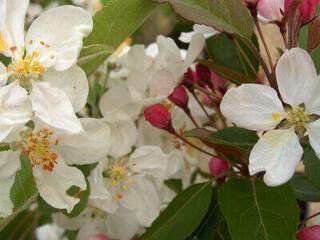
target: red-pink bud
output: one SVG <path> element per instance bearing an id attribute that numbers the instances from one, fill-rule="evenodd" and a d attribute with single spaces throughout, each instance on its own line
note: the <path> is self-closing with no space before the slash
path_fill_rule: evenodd
<path id="1" fill-rule="evenodd" d="M 182 86 L 179 86 L 174 89 L 174 90 L 168 97 L 168 99 L 176 105 L 183 109 L 185 111 L 189 111 L 188 104 L 189 99 L 188 96 L 186 89 Z"/>
<path id="2" fill-rule="evenodd" d="M 110 240 L 112 239 L 107 236 L 103 234 L 98 234 L 100 235 L 96 235 L 89 238 L 88 240 Z"/>
<path id="3" fill-rule="evenodd" d="M 315 14 L 318 3 L 319 5 L 319 0 L 302 0 L 298 9 L 299 9 L 300 18 L 300 22 L 303 24 L 307 22 L 313 18 Z M 293 0 L 285 0 L 285 15 L 288 16 L 290 15 L 291 8 L 291 4 L 295 1 Z"/>
<path id="4" fill-rule="evenodd" d="M 196 72 L 199 79 L 200 83 L 204 86 L 208 85 L 209 88 L 213 89 L 213 87 L 211 79 L 211 72 L 209 68 L 201 64 L 197 64 L 196 67 Z"/>
<path id="5" fill-rule="evenodd" d="M 212 72 L 211 73 L 211 77 L 214 87 L 215 91 L 219 93 L 223 96 L 227 91 L 228 85 L 228 80 L 224 78 L 217 75 L 216 73 Z"/>
<path id="6" fill-rule="evenodd" d="M 209 166 L 210 171 L 213 176 L 217 176 L 229 170 L 230 166 L 228 162 L 219 158 L 214 157 L 210 159 Z"/>
<path id="7" fill-rule="evenodd" d="M 188 68 L 187 72 L 185 73 L 184 74 L 183 78 L 182 83 L 189 91 L 193 91 L 193 85 L 197 83 L 196 82 L 195 78 L 194 73 L 191 68 Z"/>
<path id="8" fill-rule="evenodd" d="M 174 131 L 171 120 L 171 115 L 166 107 L 165 107 L 161 104 L 154 104 L 144 109 L 144 114 L 146 121 L 150 122 L 154 127 L 161 129 L 166 130 L 172 133 L 174 132 Z"/>
<path id="9" fill-rule="evenodd" d="M 307 227 L 299 231 L 296 235 L 297 239 L 300 240 L 320 240 L 320 225 L 313 225 L 315 226 Z"/>

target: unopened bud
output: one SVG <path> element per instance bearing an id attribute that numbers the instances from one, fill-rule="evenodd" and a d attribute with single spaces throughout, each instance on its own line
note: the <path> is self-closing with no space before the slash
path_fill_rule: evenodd
<path id="1" fill-rule="evenodd" d="M 99 234 L 99 235 L 92 236 L 88 239 L 91 240 L 110 240 L 112 239 L 107 236 L 103 234 Z"/>
<path id="2" fill-rule="evenodd" d="M 183 86 L 179 86 L 174 89 L 174 90 L 168 97 L 168 99 L 176 105 L 181 108 L 185 111 L 188 112 L 190 111 L 188 107 L 188 102 L 189 100 L 188 95 L 186 90 Z"/>
<path id="3" fill-rule="evenodd" d="M 228 162 L 219 158 L 214 157 L 210 159 L 209 166 L 210 171 L 213 176 L 218 176 L 222 174 L 223 173 L 227 172 L 229 170 L 230 166 Z"/>
<path id="4" fill-rule="evenodd" d="M 306 23 L 312 19 L 315 15 L 316 9 L 319 3 L 319 0 L 302 0 L 298 8 L 299 13 L 300 17 L 300 21 L 302 24 Z M 291 14 L 291 4 L 295 2 L 295 0 L 285 0 L 285 15 L 288 16 Z"/>
<path id="5" fill-rule="evenodd" d="M 155 104 L 145 108 L 144 113 L 144 114 L 146 121 L 150 122 L 154 127 L 168 131 L 171 133 L 175 132 L 174 131 L 171 120 L 171 115 L 166 107 L 165 107 L 161 104 Z"/>
<path id="6" fill-rule="evenodd" d="M 182 86 L 183 84 L 188 90 L 192 92 L 194 89 L 194 84 L 196 84 L 196 82 L 195 78 L 194 73 L 191 68 L 188 68 L 187 72 L 185 73 L 184 74 L 182 82 Z"/>
<path id="7" fill-rule="evenodd" d="M 313 225 L 315 226 L 307 227 L 301 230 L 296 234 L 296 238 L 299 240 L 320 240 L 320 225 Z"/>
<path id="8" fill-rule="evenodd" d="M 211 79 L 211 72 L 209 68 L 201 64 L 197 64 L 196 67 L 196 72 L 200 82 L 203 86 L 207 86 L 206 85 L 211 89 L 213 89 L 213 85 Z"/>

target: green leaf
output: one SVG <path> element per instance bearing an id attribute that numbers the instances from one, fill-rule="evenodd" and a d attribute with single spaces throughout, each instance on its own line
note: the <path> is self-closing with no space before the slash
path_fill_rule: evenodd
<path id="1" fill-rule="evenodd" d="M 213 143 L 217 145 L 221 145 L 234 146 L 240 148 L 240 149 L 249 150 L 255 145 L 258 140 L 258 137 L 254 131 L 251 131 L 246 129 L 235 127 L 230 127 L 219 131 L 211 135 L 208 139 L 211 143 Z"/>
<path id="2" fill-rule="evenodd" d="M 206 214 L 210 204 L 211 197 L 212 191 L 211 182 L 199 184 L 193 185 L 188 188 L 178 195 L 161 214 L 155 221 L 149 229 L 138 239 L 145 240 L 157 240 L 161 239 L 172 240 L 182 240 L 189 236 L 198 225 L 199 225 Z"/>
<path id="3" fill-rule="evenodd" d="M 98 67 L 114 50 L 118 48 L 120 44 L 136 30 L 152 12 L 158 5 L 149 0 L 110 0 L 105 5 L 94 17 L 94 27 L 91 34 L 84 42 L 84 48 L 81 53 L 79 61 L 81 66 L 85 71 L 89 75 L 95 71 Z"/>
<path id="4" fill-rule="evenodd" d="M 319 188 L 315 186 L 304 176 L 294 176 L 291 180 L 291 185 L 294 191 L 296 198 L 302 201 L 309 202 L 320 202 L 320 188 Z"/>
<path id="5" fill-rule="evenodd" d="M 226 32 L 232 34 L 237 34 L 249 40 L 253 32 L 253 21 L 247 9 L 243 4 L 242 0 L 199 0 L 155 0 L 158 2 L 165 3 L 170 3 L 176 12 L 185 18 L 196 23 L 203 24 L 214 27 L 215 29 Z"/>
<path id="6" fill-rule="evenodd" d="M 305 173 L 310 182 L 316 186 L 316 187 L 320 188 L 320 159 L 318 159 L 314 151 L 311 146 L 308 146 L 304 147 L 304 157 Z"/>
<path id="7" fill-rule="evenodd" d="M 231 237 L 229 233 L 227 225 L 220 211 L 217 201 L 217 191 L 218 190 L 214 189 L 213 190 L 210 207 L 206 216 L 200 225 L 192 235 L 186 240 L 231 240 Z"/>
<path id="8" fill-rule="evenodd" d="M 166 186 L 176 193 L 178 194 L 178 193 L 182 192 L 183 188 L 182 180 L 180 179 L 169 179 L 164 182 Z"/>
<path id="9" fill-rule="evenodd" d="M 0 221 L 0 231 L 8 224 L 20 213 L 26 209 L 31 203 L 35 201 L 38 195 L 35 183 L 32 172 L 32 168 L 31 163 L 29 159 L 23 156 L 22 155 L 20 159 L 21 163 L 21 170 L 18 171 L 15 178 L 15 181 L 11 189 L 11 199 L 14 205 L 14 210 L 12 214 L 8 217 Z"/>
<path id="10" fill-rule="evenodd" d="M 287 240 L 294 239 L 294 233 L 297 231 L 299 222 L 299 209 L 290 184 L 283 185 L 279 187 L 268 187 L 260 180 L 256 182 L 251 182 L 247 180 L 237 179 L 231 179 L 221 188 L 218 194 L 218 202 L 222 213 L 225 218 L 233 240 Z"/>
<path id="11" fill-rule="evenodd" d="M 257 78 L 257 74 L 259 70 L 259 63 L 252 51 L 245 46 L 239 38 L 230 38 L 225 34 L 218 34 L 208 39 L 207 40 L 207 46 L 211 60 L 217 65 L 230 69 L 243 75 L 250 79 L 250 82 L 255 82 Z M 258 42 L 254 34 L 252 40 L 256 47 L 258 46 Z M 233 82 L 238 79 L 229 79 L 229 76 L 228 79 Z M 216 73 L 219 75 L 219 72 Z"/>

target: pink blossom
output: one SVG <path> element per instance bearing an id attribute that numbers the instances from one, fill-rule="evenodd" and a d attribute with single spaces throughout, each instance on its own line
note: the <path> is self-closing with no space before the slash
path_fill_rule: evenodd
<path id="1" fill-rule="evenodd" d="M 209 166 L 210 172 L 213 176 L 217 176 L 229 170 L 230 166 L 228 162 L 219 158 L 214 157 L 210 159 Z"/>
<path id="2" fill-rule="evenodd" d="M 264 20 L 268 22 L 276 21 L 281 22 L 284 16 L 283 17 L 284 7 L 284 0 L 260 0 L 258 3 L 258 12 L 260 17 Z"/>
<path id="3" fill-rule="evenodd" d="M 320 240 L 320 225 L 313 225 L 315 226 L 307 227 L 305 228 L 300 231 L 296 234 L 297 239 L 300 240 Z"/>

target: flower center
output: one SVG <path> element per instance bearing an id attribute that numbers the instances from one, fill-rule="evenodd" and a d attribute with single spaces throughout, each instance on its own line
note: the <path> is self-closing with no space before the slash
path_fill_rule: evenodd
<path id="1" fill-rule="evenodd" d="M 27 54 L 22 58 L 19 60 L 13 61 L 7 68 L 7 72 L 11 72 L 14 73 L 15 77 L 19 78 L 20 79 L 25 77 L 29 75 L 39 75 L 43 73 L 46 70 L 44 66 L 40 63 L 39 58 L 39 54 L 37 51 L 33 51 L 31 54 Z"/>
<path id="2" fill-rule="evenodd" d="M 123 195 L 123 191 L 124 191 L 128 190 L 130 186 L 134 183 L 134 181 L 132 177 L 138 174 L 139 173 L 134 170 L 134 164 L 130 165 L 129 161 L 127 158 L 123 158 L 118 160 L 114 163 L 109 166 L 106 171 L 107 177 L 111 180 L 110 184 L 112 188 L 116 190 L 114 195 L 113 198 L 115 201 L 122 199 Z"/>
<path id="3" fill-rule="evenodd" d="M 287 118 L 288 122 L 295 126 L 297 128 L 302 128 L 306 122 L 310 121 L 311 120 L 308 114 L 306 113 L 304 108 L 302 107 L 296 107 L 289 110 L 287 112 Z"/>
<path id="4" fill-rule="evenodd" d="M 2 33 L 0 33 L 0 52 L 7 51 L 9 48 L 7 43 L 4 38 Z"/>
<path id="5" fill-rule="evenodd" d="M 54 168 L 57 163 L 58 154 L 52 151 L 53 146 L 58 145 L 58 139 L 52 140 L 53 133 L 46 128 L 45 128 L 36 133 L 31 132 L 24 138 L 23 143 L 23 154 L 29 157 L 32 164 L 32 167 L 36 166 L 41 165 L 44 170 L 51 172 Z"/>

